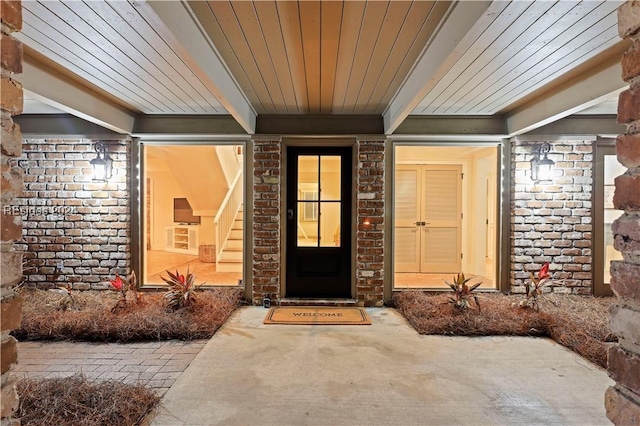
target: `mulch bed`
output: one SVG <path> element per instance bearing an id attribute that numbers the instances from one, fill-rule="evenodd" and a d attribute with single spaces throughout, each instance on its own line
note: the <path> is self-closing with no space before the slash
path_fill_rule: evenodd
<path id="1" fill-rule="evenodd" d="M 91 382 L 81 375 L 77 375 L 66 378 L 38 379 L 22 379 L 17 381 L 17 389 L 20 396 L 19 409 L 15 416 L 19 417 L 23 426 L 36 425 L 119 426 L 140 424 L 159 402 L 160 398 L 154 391 L 143 386 L 125 384 L 115 381 Z"/>
<path id="2" fill-rule="evenodd" d="M 111 310 L 119 298 L 115 292 L 107 291 L 90 291 L 74 292 L 76 303 L 62 308 L 67 300 L 67 296 L 49 291 L 37 290 L 23 290 L 23 316 L 21 326 L 12 332 L 19 340 L 72 340 L 110 342 L 126 342 L 150 340 L 178 339 L 185 340 L 210 338 L 226 320 L 241 302 L 242 290 L 235 288 L 215 288 L 217 289 L 197 291 L 197 300 L 194 305 L 174 311 L 166 309 L 162 293 L 144 293 L 141 302 L 113 312 Z"/>
<path id="3" fill-rule="evenodd" d="M 515 336 L 547 336 L 600 366 L 607 368 L 607 353 L 609 345 L 618 339 L 609 332 L 609 306 L 614 303 L 615 298 L 598 298 L 586 296 L 562 295 L 546 295 L 541 304 L 539 311 L 516 306 L 523 297 L 498 294 L 479 294 L 481 310 L 470 309 L 461 311 L 449 303 L 449 294 L 437 294 L 418 291 L 404 291 L 394 294 L 394 304 L 420 334 L 471 336 L 504 335 Z"/>

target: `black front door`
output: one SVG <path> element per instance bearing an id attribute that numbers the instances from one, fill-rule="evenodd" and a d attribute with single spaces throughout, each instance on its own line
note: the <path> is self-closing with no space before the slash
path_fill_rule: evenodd
<path id="1" fill-rule="evenodd" d="M 351 297 L 351 194 L 352 172 L 352 147 L 289 147 L 287 151 L 287 198 L 286 202 L 287 230 L 286 254 L 287 258 L 286 279 L 286 297 L 340 298 Z"/>

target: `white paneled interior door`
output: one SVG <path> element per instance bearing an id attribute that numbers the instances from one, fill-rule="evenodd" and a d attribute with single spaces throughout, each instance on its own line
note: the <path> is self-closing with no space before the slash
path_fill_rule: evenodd
<path id="1" fill-rule="evenodd" d="M 400 165 L 396 166 L 395 188 L 395 272 L 414 272 L 449 273 L 461 271 L 462 203 L 462 166 L 455 165 Z"/>
<path id="2" fill-rule="evenodd" d="M 420 221 L 419 196 L 421 192 L 421 166 L 411 165 L 400 165 L 396 166 L 395 183 L 395 272 L 418 272 L 420 267 L 420 228 L 416 224 Z"/>

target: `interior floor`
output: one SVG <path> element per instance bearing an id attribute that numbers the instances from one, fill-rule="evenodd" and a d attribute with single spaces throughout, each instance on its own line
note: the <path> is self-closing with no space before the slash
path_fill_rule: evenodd
<path id="1" fill-rule="evenodd" d="M 449 289 L 445 281 L 453 282 L 456 274 L 426 273 L 394 273 L 394 289 L 419 289 L 423 288 L 430 289 Z M 477 288 L 482 289 L 496 289 L 493 280 L 480 275 L 472 275 L 470 274 L 465 276 L 472 279 L 467 283 L 472 285 L 480 281 L 483 283 Z"/>
<path id="2" fill-rule="evenodd" d="M 196 285 L 200 284 L 221 286 L 238 286 L 242 277 L 242 273 L 238 272 L 217 272 L 215 263 L 205 263 L 200 261 L 197 255 L 174 253 L 158 250 L 148 250 L 146 253 L 146 278 L 143 282 L 144 285 L 150 285 L 165 284 L 160 276 L 167 276 L 166 269 L 175 272 L 176 269 L 182 274 L 186 273 L 187 269 L 196 276 Z"/>

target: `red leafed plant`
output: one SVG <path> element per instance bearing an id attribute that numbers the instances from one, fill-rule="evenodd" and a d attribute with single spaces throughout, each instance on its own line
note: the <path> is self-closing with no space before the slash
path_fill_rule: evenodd
<path id="1" fill-rule="evenodd" d="M 460 309 L 466 309 L 471 307 L 471 299 L 474 299 L 476 307 L 480 310 L 480 306 L 478 298 L 473 292 L 483 283 L 479 282 L 470 286 L 466 283 L 472 279 L 470 278 L 465 278 L 464 272 L 456 276 L 453 283 L 446 281 L 444 282 L 454 291 L 454 296 L 450 298 L 450 302 Z"/>
<path id="2" fill-rule="evenodd" d="M 195 275 L 188 270 L 187 270 L 186 276 L 181 274 L 176 270 L 175 274 L 174 274 L 167 270 L 168 278 L 160 277 L 168 284 L 169 289 L 164 296 L 168 309 L 175 310 L 195 304 L 196 300 L 195 290 L 198 288 L 194 285 L 195 279 Z"/>
<path id="3" fill-rule="evenodd" d="M 124 310 L 129 306 L 130 302 L 127 298 L 127 294 L 131 292 L 134 296 L 132 301 L 136 303 L 140 302 L 142 298 L 142 294 L 138 292 L 136 275 L 133 270 L 128 277 L 124 279 L 117 274 L 114 279 L 109 281 L 112 288 L 120 294 L 120 298 L 111 310 L 113 312 Z"/>
<path id="4" fill-rule="evenodd" d="M 543 289 L 550 281 L 551 276 L 549 272 L 549 262 L 546 262 L 540 269 L 536 275 L 534 272 L 530 272 L 530 282 L 525 282 L 526 299 L 520 302 L 520 307 L 529 307 L 538 310 L 539 308 L 539 301 L 543 296 Z"/>

